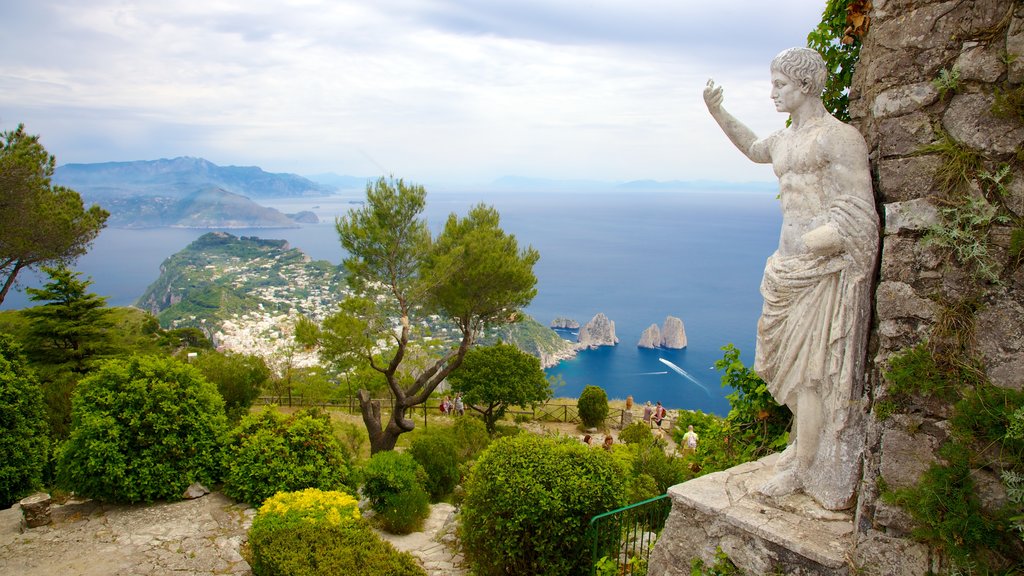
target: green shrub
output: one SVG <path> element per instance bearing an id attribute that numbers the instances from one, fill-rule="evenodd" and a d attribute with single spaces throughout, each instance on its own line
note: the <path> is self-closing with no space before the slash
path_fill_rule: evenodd
<path id="1" fill-rule="evenodd" d="M 254 576 L 318 576 L 324 574 L 358 574 L 368 576 L 426 576 L 411 555 L 397 551 L 374 534 L 369 526 L 360 516 L 355 499 L 346 493 L 308 489 L 300 492 L 282 492 L 266 500 L 254 519 L 248 537 L 251 564 Z"/>
<path id="2" fill-rule="evenodd" d="M 485 424 L 479 419 L 469 416 L 457 417 L 451 430 L 453 442 L 458 453 L 459 463 L 474 459 L 490 442 L 490 437 Z"/>
<path id="3" fill-rule="evenodd" d="M 622 429 L 619 435 L 620 440 L 628 444 L 654 444 L 654 437 L 650 427 L 646 422 L 634 422 Z"/>
<path id="4" fill-rule="evenodd" d="M 577 402 L 577 406 L 580 418 L 585 427 L 597 427 L 602 426 L 609 411 L 607 396 L 604 390 L 596 386 L 588 385 L 583 390 Z"/>
<path id="5" fill-rule="evenodd" d="M 20 349 L 8 335 L 0 334 L 0 508 L 6 508 L 41 485 L 43 473 L 48 460 L 48 429 L 42 391 L 34 375 L 28 368 Z"/>
<path id="6" fill-rule="evenodd" d="M 370 502 L 372 508 L 378 515 L 382 528 L 390 532 L 401 534 L 408 533 L 415 530 L 429 514 L 429 498 L 424 488 L 425 474 L 423 469 L 410 454 L 384 450 L 373 455 L 363 469 L 363 494 Z"/>
<path id="7" fill-rule="evenodd" d="M 462 511 L 461 540 L 467 559 L 478 576 L 513 574 L 543 574 L 552 576 L 589 573 L 591 559 L 586 530 L 591 516 L 619 507 L 625 502 L 626 473 L 610 453 L 588 447 L 575 440 L 523 434 L 497 440 L 481 454 L 466 487 Z"/>
<path id="8" fill-rule="evenodd" d="M 438 501 L 452 492 L 460 478 L 458 467 L 458 456 L 454 443 L 445 435 L 431 434 L 418 437 L 413 440 L 409 452 L 413 457 L 423 468 L 426 474 L 425 487 L 433 501 Z"/>
<path id="9" fill-rule="evenodd" d="M 70 436 L 60 449 L 57 462 L 58 485 L 82 496 L 115 502 L 143 502 L 157 500 L 178 500 L 191 483 L 200 482 L 209 486 L 218 480 L 222 438 L 226 425 L 223 402 L 214 385 L 208 382 L 192 367 L 172 358 L 152 356 L 137 356 L 106 361 L 78 384 L 72 399 L 72 423 Z"/>
<path id="10" fill-rule="evenodd" d="M 335 437 L 329 419 L 325 416 L 302 411 L 287 417 L 268 407 L 261 412 L 247 416 L 230 434 L 224 452 L 224 493 L 237 500 L 257 505 L 276 493 L 312 488 L 331 490 L 349 487 L 351 473 L 344 453 Z"/>

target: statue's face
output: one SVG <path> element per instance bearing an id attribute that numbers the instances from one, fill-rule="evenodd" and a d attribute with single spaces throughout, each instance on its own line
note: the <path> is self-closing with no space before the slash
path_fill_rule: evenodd
<path id="1" fill-rule="evenodd" d="M 771 72 L 771 97 L 778 111 L 788 113 L 792 112 L 807 98 L 807 94 L 802 88 L 800 82 L 778 71 Z"/>

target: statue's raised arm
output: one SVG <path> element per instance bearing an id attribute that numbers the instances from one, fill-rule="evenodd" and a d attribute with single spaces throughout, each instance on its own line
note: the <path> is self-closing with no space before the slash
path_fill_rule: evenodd
<path id="1" fill-rule="evenodd" d="M 751 160 L 758 163 L 771 163 L 771 158 L 766 154 L 767 150 L 755 145 L 758 141 L 757 135 L 749 128 L 733 116 L 722 107 L 724 99 L 724 92 L 722 87 L 715 84 L 714 79 L 709 79 L 704 89 L 703 96 L 709 112 L 736 147 Z"/>
<path id="2" fill-rule="evenodd" d="M 795 418 L 789 445 L 776 462 L 774 475 L 760 490 L 769 497 L 782 497 L 799 490 L 808 494 L 826 509 L 837 510 L 852 506 L 861 463 L 864 371 L 870 315 L 870 296 L 878 247 L 878 224 L 866 147 L 859 132 L 828 114 L 820 99 L 827 71 L 819 53 L 807 48 L 791 48 L 780 53 L 771 63 L 771 97 L 778 111 L 790 114 L 791 125 L 761 139 L 723 108 L 723 90 L 710 79 L 703 91 L 709 112 L 736 147 L 754 162 L 771 163 L 778 178 L 783 219 L 778 250 L 768 259 L 761 287 L 764 304 L 758 327 L 754 369 L 766 383 L 776 401 L 791 408 Z"/>

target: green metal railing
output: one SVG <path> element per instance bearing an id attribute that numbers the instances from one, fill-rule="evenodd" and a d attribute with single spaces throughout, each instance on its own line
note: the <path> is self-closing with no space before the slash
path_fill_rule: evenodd
<path id="1" fill-rule="evenodd" d="M 671 501 L 666 493 L 631 505 L 594 516 L 589 522 L 588 533 L 592 546 L 592 567 L 591 574 L 598 574 L 598 565 L 602 566 L 600 574 L 630 575 L 635 574 L 646 574 L 647 561 L 655 542 L 663 527 L 671 509 Z"/>

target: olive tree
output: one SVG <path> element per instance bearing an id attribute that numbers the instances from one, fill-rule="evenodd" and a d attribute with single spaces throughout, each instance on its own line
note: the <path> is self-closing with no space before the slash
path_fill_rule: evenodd
<path id="1" fill-rule="evenodd" d="M 86 209 L 79 194 L 72 189 L 52 184 L 51 180 L 55 167 L 55 157 L 47 153 L 37 136 L 27 134 L 22 124 L 17 129 L 0 133 L 0 303 L 2 303 L 20 272 L 43 265 L 69 264 L 85 252 L 104 226 L 109 213 L 96 204 Z"/>
<path id="2" fill-rule="evenodd" d="M 511 345 L 500 343 L 493 346 L 472 348 L 466 355 L 462 365 L 448 377 L 452 391 L 462 393 L 464 400 L 469 407 L 481 414 L 489 432 L 494 433 L 496 422 L 501 419 L 510 406 L 533 406 L 551 398 L 551 387 L 538 358 L 526 353 Z"/>
<path id="3" fill-rule="evenodd" d="M 372 397 L 370 391 L 361 387 L 357 395 L 373 453 L 392 449 L 400 435 L 413 429 L 414 421 L 406 416 L 410 409 L 426 401 L 437 386 L 457 367 L 484 328 L 514 322 L 536 294 L 533 267 L 540 255 L 531 247 L 520 249 L 514 236 L 504 233 L 499 224 L 499 214 L 494 208 L 481 204 L 472 207 L 464 218 L 451 213 L 441 233 L 434 239 L 423 215 L 426 203 L 426 189 L 391 178 L 381 178 L 367 186 L 365 204 L 335 222 L 346 257 L 343 262 L 354 295 L 342 302 L 339 312 L 325 320 L 315 337 L 327 359 L 347 367 L 358 361 L 382 377 L 391 396 L 390 414 L 385 421 L 380 400 Z M 458 337 L 447 340 L 427 338 L 431 319 L 454 327 Z"/>

